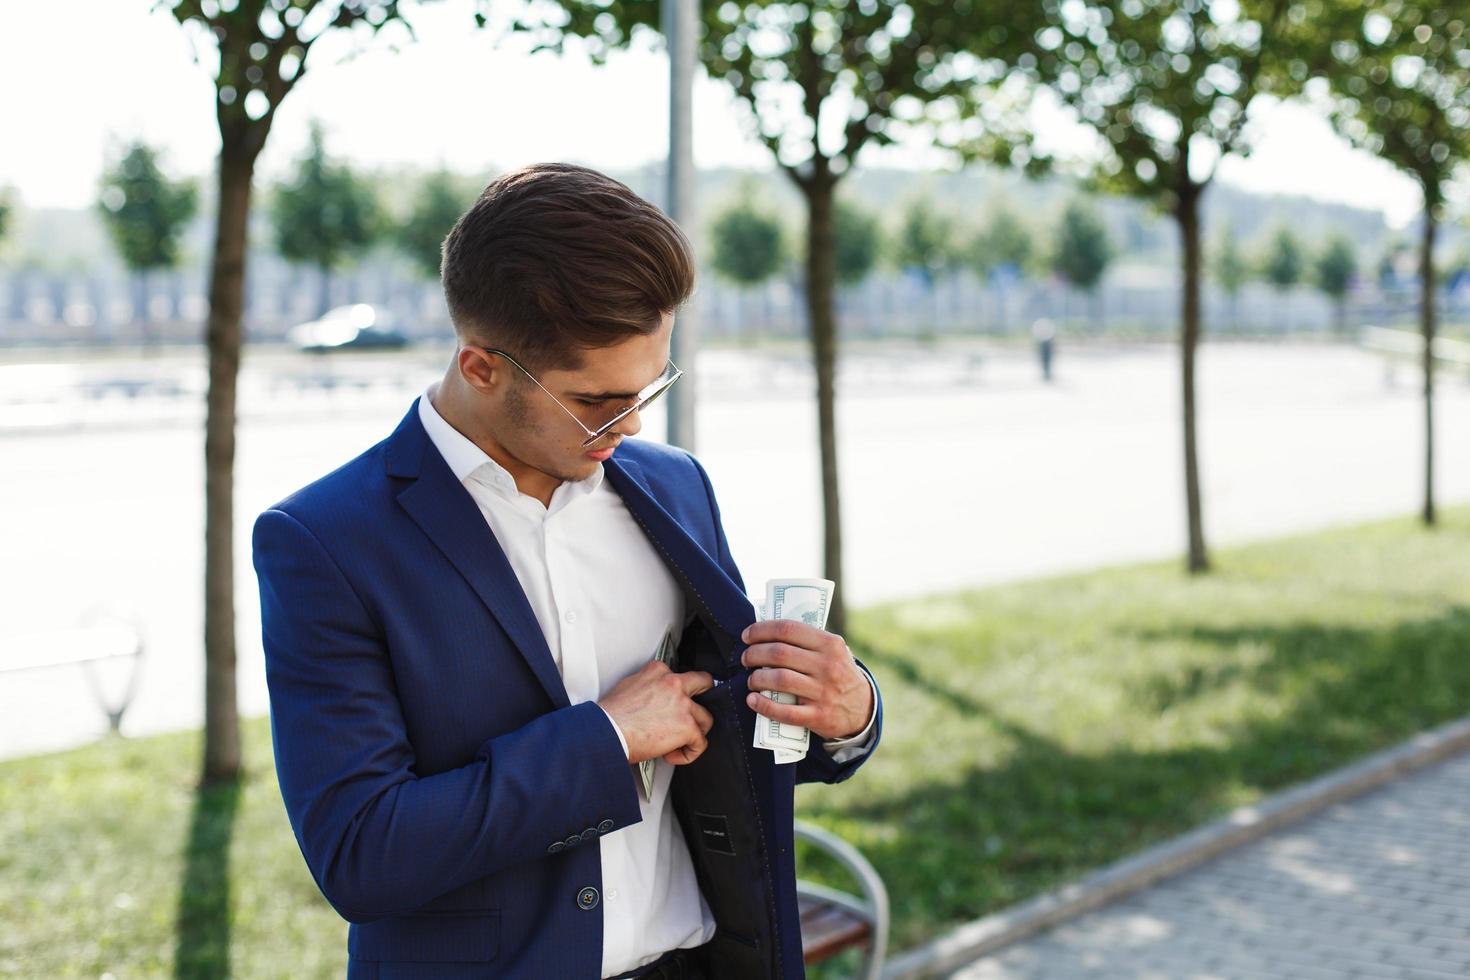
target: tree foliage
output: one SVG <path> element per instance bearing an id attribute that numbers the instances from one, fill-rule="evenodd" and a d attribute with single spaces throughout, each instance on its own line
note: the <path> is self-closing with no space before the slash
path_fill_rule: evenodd
<path id="1" fill-rule="evenodd" d="M 142 142 L 133 142 L 114 165 L 107 169 L 103 176 L 99 207 L 112 242 L 124 264 L 135 272 L 175 267 L 179 261 L 180 241 L 186 225 L 196 212 L 198 203 L 197 189 L 192 181 L 169 179 L 160 168 L 156 151 Z"/>
<path id="2" fill-rule="evenodd" d="M 911 199 L 905 209 L 894 240 L 895 258 L 901 268 L 918 270 L 926 283 L 932 284 L 934 279 L 952 266 L 956 251 L 956 228 L 954 220 L 950 216 L 936 208 L 932 198 L 926 194 Z"/>
<path id="3" fill-rule="evenodd" d="M 1336 128 L 1356 145 L 1378 155 L 1414 178 L 1422 190 L 1425 209 L 1440 217 L 1449 183 L 1470 158 L 1470 12 L 1450 5 L 1402 0 L 1339 0 L 1328 8 L 1334 13 L 1321 26 L 1336 39 L 1323 47 L 1316 65 L 1336 93 L 1329 105 Z"/>
<path id="4" fill-rule="evenodd" d="M 842 285 L 852 285 L 860 282 L 868 276 L 876 265 L 885 245 L 885 240 L 880 219 L 877 215 L 856 201 L 844 196 L 836 198 L 834 211 L 836 279 Z"/>
<path id="5" fill-rule="evenodd" d="M 394 222 L 391 229 L 393 243 L 410 261 L 415 270 L 426 279 L 437 280 L 440 272 L 443 242 L 459 217 L 476 198 L 477 189 L 470 186 L 470 182 L 444 169 L 439 169 L 425 176 L 421 181 L 409 210 Z"/>
<path id="6" fill-rule="evenodd" d="M 1034 257 L 1035 244 L 1031 230 L 1015 210 L 1002 202 L 997 202 L 988 208 L 984 225 L 971 238 L 966 257 L 971 268 L 982 277 L 1001 267 L 1010 267 L 1020 274 L 1028 268 Z"/>
<path id="7" fill-rule="evenodd" d="M 1357 255 L 1353 240 L 1339 230 L 1330 235 L 1313 265 L 1314 282 L 1318 289 L 1330 298 L 1336 301 L 1346 297 L 1357 271 Z"/>
<path id="8" fill-rule="evenodd" d="M 368 248 L 380 235 L 385 223 L 374 185 L 354 172 L 347 164 L 334 160 L 326 152 L 324 134 L 320 124 L 312 124 L 307 152 L 297 163 L 294 175 L 275 189 L 270 208 L 277 251 L 288 261 L 316 266 L 324 271 L 340 268 L 347 258 Z"/>
<path id="9" fill-rule="evenodd" d="M 1052 270 L 1075 288 L 1088 293 L 1096 289 L 1113 257 L 1114 249 L 1106 228 L 1095 208 L 1082 199 L 1074 199 L 1064 209 L 1050 256 Z"/>
<path id="10" fill-rule="evenodd" d="M 1278 290 L 1287 290 L 1297 285 L 1302 279 L 1304 260 L 1299 242 L 1289 227 L 1282 225 L 1275 229 L 1264 251 L 1261 272 L 1264 279 Z"/>
<path id="11" fill-rule="evenodd" d="M 1217 237 L 1212 266 L 1214 277 L 1220 288 L 1229 296 L 1237 297 L 1250 277 L 1250 266 L 1241 251 L 1232 225 L 1227 221 L 1222 227 Z"/>
<path id="12" fill-rule="evenodd" d="M 717 272 L 735 283 L 753 285 L 766 281 L 779 270 L 786 257 L 782 224 L 776 215 L 756 202 L 753 189 L 747 184 L 736 199 L 732 201 L 713 218 L 710 227 L 712 249 L 711 262 Z"/>

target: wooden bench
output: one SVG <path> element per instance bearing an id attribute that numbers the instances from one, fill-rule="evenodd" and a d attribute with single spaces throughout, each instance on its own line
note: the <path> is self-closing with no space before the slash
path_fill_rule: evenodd
<path id="1" fill-rule="evenodd" d="M 856 976 L 862 980 L 879 980 L 885 958 L 889 927 L 889 904 L 885 886 L 874 868 L 850 843 L 819 827 L 798 820 L 795 825 L 795 836 L 833 859 L 857 881 L 862 894 L 854 895 L 812 882 L 798 880 L 797 887 L 805 962 L 810 965 L 829 959 L 850 948 L 866 948 L 866 956 Z"/>
<path id="2" fill-rule="evenodd" d="M 0 674 L 12 674 L 81 664 L 95 699 L 107 718 L 110 732 L 118 733 L 123 716 L 135 696 L 144 645 L 139 628 L 119 619 L 85 625 L 0 638 Z M 133 661 L 126 683 L 117 698 L 109 698 L 99 672 L 99 665 L 105 662 L 129 658 Z"/>

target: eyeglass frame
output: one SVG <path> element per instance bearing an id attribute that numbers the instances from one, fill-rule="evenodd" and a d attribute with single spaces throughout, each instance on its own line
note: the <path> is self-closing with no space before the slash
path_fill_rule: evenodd
<path id="1" fill-rule="evenodd" d="M 568 417 L 572 419 L 588 437 L 581 444 L 581 448 L 586 449 L 607 436 L 616 425 L 635 412 L 640 411 L 668 391 L 684 373 L 670 358 L 665 365 L 665 374 L 671 366 L 674 374 L 661 384 L 656 378 L 648 387 L 658 386 L 646 395 L 639 391 L 637 401 L 594 430 L 589 428 L 527 369 L 508 353 L 499 349 L 481 346 L 481 350 L 504 358 L 517 368 L 556 403 Z"/>

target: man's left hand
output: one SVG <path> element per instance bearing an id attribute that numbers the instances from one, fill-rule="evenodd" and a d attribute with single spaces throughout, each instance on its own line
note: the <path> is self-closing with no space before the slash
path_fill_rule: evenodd
<path id="1" fill-rule="evenodd" d="M 741 639 L 749 645 L 742 657 L 743 665 L 750 668 L 748 706 L 780 723 L 804 726 L 823 739 L 841 739 L 858 735 L 866 726 L 873 712 L 873 688 L 858 666 L 841 636 L 792 620 L 773 620 L 754 623 L 744 631 Z M 763 691 L 786 692 L 797 696 L 798 704 L 784 705 L 755 692 Z"/>

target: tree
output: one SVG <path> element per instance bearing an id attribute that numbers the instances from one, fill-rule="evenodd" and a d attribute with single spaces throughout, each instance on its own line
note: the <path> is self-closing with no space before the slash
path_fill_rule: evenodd
<path id="1" fill-rule="evenodd" d="M 747 286 L 764 282 L 779 270 L 785 256 L 782 225 L 778 217 L 755 203 L 751 187 L 747 184 L 742 189 L 740 196 L 716 215 L 711 223 L 712 263 L 716 271 L 733 282 Z"/>
<path id="2" fill-rule="evenodd" d="M 940 318 L 939 299 L 936 283 L 953 266 L 956 255 L 955 225 L 952 219 L 935 208 L 931 198 L 927 194 L 911 199 L 904 211 L 900 225 L 894 238 L 895 258 L 900 268 L 916 272 L 922 282 L 930 300 L 932 321 L 924 335 L 933 336 L 937 331 Z"/>
<path id="3" fill-rule="evenodd" d="M 1259 272 L 1262 279 L 1271 285 L 1279 296 L 1296 286 L 1301 280 L 1304 262 L 1301 249 L 1295 237 L 1286 225 L 1280 225 L 1271 234 L 1261 251 L 1262 258 Z M 1282 317 L 1282 328 L 1289 331 L 1292 325 L 1291 306 L 1288 298 L 1284 303 L 1285 313 Z"/>
<path id="4" fill-rule="evenodd" d="M 1250 275 L 1250 268 L 1240 250 L 1232 225 L 1227 221 L 1221 228 L 1216 247 L 1213 268 L 1216 281 L 1229 298 L 1231 328 L 1237 331 L 1241 329 L 1239 318 L 1239 295 Z"/>
<path id="5" fill-rule="evenodd" d="M 323 130 L 319 123 L 312 123 L 307 153 L 298 161 L 295 177 L 277 187 L 270 203 L 278 253 L 290 262 L 315 266 L 320 272 L 319 316 L 331 309 L 331 274 L 351 256 L 364 251 L 379 236 L 384 220 L 373 186 L 342 163 L 330 159 L 325 150 Z"/>
<path id="6" fill-rule="evenodd" d="M 710 229 L 712 244 L 712 263 L 717 273 L 742 287 L 750 287 L 764 282 L 779 271 L 785 261 L 786 249 L 782 224 L 776 215 L 755 202 L 755 193 L 752 182 L 743 180 L 738 196 L 714 217 Z M 743 329 L 748 318 L 741 316 L 741 330 L 750 341 L 755 339 L 754 331 Z M 743 310 L 747 298 L 743 289 L 738 298 Z"/>
<path id="7" fill-rule="evenodd" d="M 988 221 L 972 238 L 965 257 L 973 271 L 983 279 L 989 279 L 996 291 L 997 325 L 1002 333 L 1007 329 L 1008 313 L 1008 288 L 1012 281 L 1023 276 L 1033 259 L 1034 245 L 1032 232 L 1018 214 L 1003 202 L 997 201 L 988 208 Z"/>
<path id="8" fill-rule="evenodd" d="M 947 0 L 813 0 L 807 4 L 758 0 L 749 4 L 704 4 L 700 57 L 710 75 L 729 84 L 747 112 L 752 130 L 805 199 L 807 215 L 804 263 L 807 316 L 815 363 L 823 496 L 825 576 L 842 583 L 842 548 L 835 407 L 836 339 L 835 193 L 866 147 L 918 140 L 964 158 L 1028 161 L 1029 132 L 1014 111 L 1025 91 L 1012 80 L 1013 59 L 1021 55 L 1033 29 L 1034 8 L 1025 4 L 961 7 Z M 536 36 L 535 50 L 560 50 L 566 36 L 584 37 L 591 57 L 602 61 L 611 48 L 626 44 L 636 29 L 654 30 L 659 21 L 659 0 L 551 0 L 527 12 L 516 26 Z M 845 629 L 844 591 L 839 587 L 828 625 L 839 634 Z"/>
<path id="9" fill-rule="evenodd" d="M 836 282 L 842 285 L 854 285 L 865 279 L 876 265 L 884 246 L 883 230 L 878 216 L 852 199 L 840 195 L 835 202 L 834 214 Z"/>
<path id="10" fill-rule="evenodd" d="M 1282 224 L 1274 231 L 1264 251 L 1261 272 L 1264 279 L 1279 291 L 1289 290 L 1301 281 L 1303 266 L 1302 250 L 1290 228 Z"/>
<path id="11" fill-rule="evenodd" d="M 1276 38 L 1282 32 L 1291 0 L 1248 0 L 1213 4 L 1200 0 L 1043 0 L 1049 25 L 1036 35 L 1038 70 L 1064 103 L 1104 140 L 1103 155 L 1090 174 L 1096 184 L 1156 202 L 1176 220 L 1181 244 L 1181 348 L 1184 469 L 1187 512 L 1187 568 L 1192 574 L 1208 570 L 1209 560 L 1204 537 L 1197 447 L 1195 363 L 1201 324 L 1202 198 L 1213 179 L 1220 159 L 1239 149 L 1248 104 L 1265 84 L 1288 91 L 1287 74 L 1270 72 Z"/>
<path id="12" fill-rule="evenodd" d="M 437 280 L 440 273 L 443 242 L 455 223 L 476 196 L 467 182 L 445 169 L 440 169 L 423 178 L 410 209 L 392 225 L 391 235 L 394 244 L 420 275 L 427 279 Z"/>
<path id="13" fill-rule="evenodd" d="M 1034 244 L 1031 230 L 1015 211 L 1003 202 L 997 202 L 987 209 L 988 215 L 986 223 L 972 238 L 966 256 L 971 267 L 979 276 L 984 277 L 1003 267 L 1009 267 L 1016 274 L 1022 273 L 1028 266 L 1033 256 Z"/>
<path id="14" fill-rule="evenodd" d="M 134 279 L 133 321 L 142 325 L 146 336 L 151 335 L 147 276 L 150 271 L 175 267 L 179 263 L 180 239 L 187 223 L 197 211 L 197 189 L 193 181 L 171 181 L 159 168 L 157 152 L 142 142 L 134 142 L 103 177 L 99 207 L 115 248 Z"/>
<path id="15" fill-rule="evenodd" d="M 404 23 L 397 0 L 241 0 L 226 5 L 210 0 L 158 0 L 199 41 L 198 49 L 208 52 L 215 90 L 215 115 L 221 141 L 217 169 L 216 225 L 209 276 L 209 308 L 206 331 L 209 381 L 205 424 L 206 540 L 205 569 L 205 722 L 202 778 L 205 783 L 237 780 L 241 768 L 235 668 L 234 551 L 234 474 L 237 386 L 240 356 L 247 232 L 255 167 L 280 105 L 306 74 L 310 52 L 320 38 L 334 30 L 357 30 L 375 37 L 384 26 Z"/>
<path id="16" fill-rule="evenodd" d="M 1052 270 L 1073 287 L 1096 298 L 1098 286 L 1113 256 L 1113 247 L 1106 228 L 1096 210 L 1083 200 L 1074 198 L 1064 209 L 1050 256 Z"/>
<path id="17" fill-rule="evenodd" d="M 901 268 L 917 270 L 927 288 L 933 289 L 934 280 L 952 266 L 956 251 L 955 238 L 956 230 L 952 219 L 936 209 L 931 198 L 927 194 L 912 199 L 906 208 L 894 242 L 897 261 Z"/>
<path id="18" fill-rule="evenodd" d="M 1347 328 L 1346 310 L 1348 293 L 1357 271 L 1357 260 L 1355 247 L 1351 239 L 1339 230 L 1330 236 L 1314 265 L 1314 277 L 1317 287 L 1334 303 L 1335 329 L 1340 336 L 1345 335 Z"/>
<path id="19" fill-rule="evenodd" d="M 1332 87 L 1331 116 L 1337 130 L 1357 146 L 1379 155 L 1417 181 L 1424 205 L 1420 224 L 1419 265 L 1425 444 L 1423 522 L 1432 527 L 1436 522 L 1434 433 L 1435 345 L 1437 330 L 1435 246 L 1446 203 L 1446 190 L 1470 157 L 1470 36 L 1462 13 L 1438 4 L 1408 0 L 1339 0 L 1318 23 L 1318 28 L 1337 42 L 1320 48 L 1315 67 Z"/>

